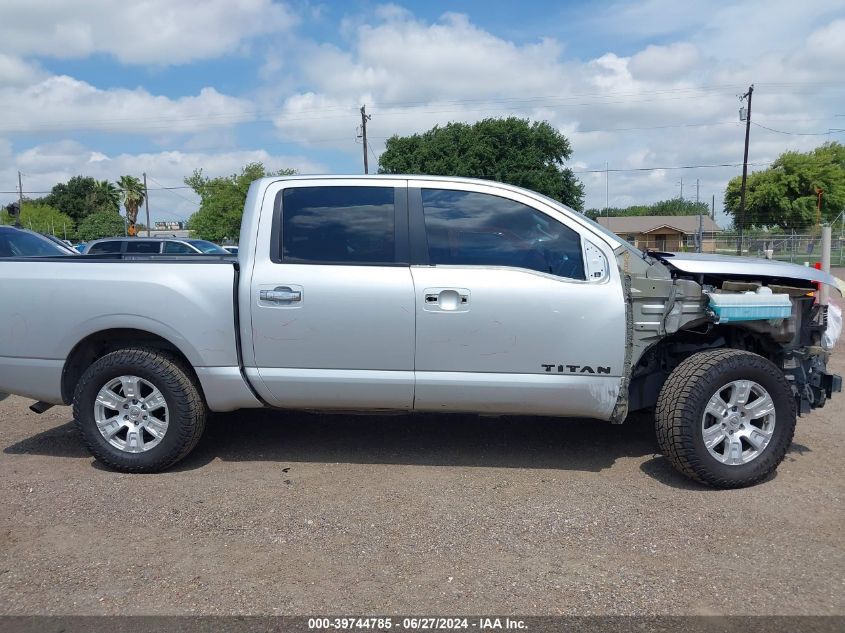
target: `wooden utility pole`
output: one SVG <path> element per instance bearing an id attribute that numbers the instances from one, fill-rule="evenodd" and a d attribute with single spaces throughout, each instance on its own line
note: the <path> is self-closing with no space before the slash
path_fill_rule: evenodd
<path id="1" fill-rule="evenodd" d="M 816 187 L 817 198 L 816 221 L 816 225 L 819 226 L 821 225 L 821 211 L 822 199 L 824 191 L 820 188 Z"/>
<path id="2" fill-rule="evenodd" d="M 150 226 L 149 203 L 149 198 L 147 186 L 147 182 L 146 173 L 143 173 L 144 195 L 145 206 L 146 212 L 146 219 L 147 237 L 150 237 Z"/>
<path id="3" fill-rule="evenodd" d="M 740 199 L 739 222 L 739 237 L 737 245 L 737 255 L 741 255 L 742 249 L 743 234 L 745 217 L 745 205 L 746 193 L 747 171 L 748 157 L 750 133 L 752 96 L 754 88 L 753 83 L 749 88 L 747 93 L 740 98 L 747 99 L 748 105 L 746 115 L 746 124 L 744 154 L 741 188 Z"/>
<path id="4" fill-rule="evenodd" d="M 701 253 L 702 252 L 703 232 L 703 217 L 704 217 L 699 208 L 699 212 L 698 239 L 698 252 Z M 700 204 L 699 203 L 699 196 L 700 180 L 696 178 L 696 205 Z"/>
<path id="5" fill-rule="evenodd" d="M 365 105 L 362 105 L 360 109 L 361 117 L 361 127 L 363 146 L 363 151 L 364 173 L 368 175 L 368 154 L 367 131 L 367 122 L 371 119 L 371 115 L 366 115 Z"/>

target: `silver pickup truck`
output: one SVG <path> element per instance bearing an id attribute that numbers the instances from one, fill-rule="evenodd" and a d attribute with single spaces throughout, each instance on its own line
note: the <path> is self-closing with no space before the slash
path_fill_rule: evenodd
<path id="1" fill-rule="evenodd" d="M 632 410 L 654 409 L 659 447 L 682 473 L 714 487 L 741 487 L 760 481 L 777 467 L 792 440 L 797 416 L 823 404 L 842 383 L 825 369 L 831 345 L 825 343 L 827 308 L 814 299 L 818 284 L 836 285 L 831 275 L 805 267 L 747 258 L 641 252 L 576 212 L 534 192 L 492 182 L 440 177 L 270 177 L 252 183 L 245 206 L 238 257 L 113 255 L 0 261 L 0 391 L 31 397 L 36 411 L 71 402 L 80 434 L 95 457 L 109 467 L 128 472 L 159 472 L 186 456 L 200 439 L 208 412 L 260 407 L 349 412 L 452 412 L 588 417 L 620 424 Z"/>

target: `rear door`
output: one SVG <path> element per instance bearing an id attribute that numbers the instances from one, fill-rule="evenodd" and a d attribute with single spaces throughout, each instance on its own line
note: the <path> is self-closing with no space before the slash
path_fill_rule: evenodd
<path id="1" fill-rule="evenodd" d="M 415 410 L 484 411 L 499 413 L 557 414 L 608 418 L 615 405 L 624 369 L 625 333 L 625 302 L 611 247 L 562 214 L 522 194 L 491 186 L 432 181 L 411 181 L 409 192 L 412 264 L 417 316 Z"/>
<path id="2" fill-rule="evenodd" d="M 250 288 L 253 354 L 260 381 L 255 385 L 271 404 L 281 407 L 329 409 L 411 409 L 413 401 L 414 323 L 414 294 L 408 259 L 407 189 L 405 180 L 393 179 L 286 180 L 270 186 L 265 197 Z"/>

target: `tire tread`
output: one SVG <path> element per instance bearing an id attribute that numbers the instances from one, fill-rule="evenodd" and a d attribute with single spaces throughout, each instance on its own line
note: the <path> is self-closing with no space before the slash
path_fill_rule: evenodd
<path id="1" fill-rule="evenodd" d="M 76 426 L 88 450 L 105 466 L 122 472 L 133 473 L 157 472 L 168 468 L 182 459 L 195 448 L 204 431 L 207 415 L 207 408 L 196 380 L 192 373 L 177 356 L 164 350 L 154 348 L 134 347 L 113 351 L 99 358 L 84 372 L 74 392 L 73 413 Z M 116 367 L 129 365 L 142 368 L 156 375 L 159 389 L 163 386 L 180 395 L 179 402 L 171 410 L 168 431 L 178 433 L 177 441 L 169 451 L 157 459 L 144 464 L 121 462 L 115 459 L 106 451 L 86 432 L 84 410 L 81 400 L 92 381 L 101 381 L 101 375 Z M 179 423 L 175 424 L 174 416 L 178 416 Z"/>
<path id="2" fill-rule="evenodd" d="M 697 414 L 701 402 L 710 398 L 713 392 L 707 394 L 709 374 L 721 371 L 726 367 L 731 369 L 753 367 L 764 371 L 782 383 L 783 389 L 792 390 L 779 368 L 763 357 L 748 351 L 733 349 L 716 349 L 693 354 L 676 367 L 665 382 L 658 398 L 655 414 L 655 425 L 657 438 L 661 451 L 678 471 L 696 481 L 717 488 L 738 488 L 754 485 L 767 477 L 782 460 L 794 436 L 796 409 L 794 398 L 790 397 L 791 409 L 783 422 L 780 414 L 777 421 L 788 425 L 788 438 L 779 445 L 767 447 L 773 451 L 756 458 L 769 465 L 745 476 L 728 478 L 715 473 L 703 460 L 704 456 L 696 449 L 693 436 L 701 423 Z"/>

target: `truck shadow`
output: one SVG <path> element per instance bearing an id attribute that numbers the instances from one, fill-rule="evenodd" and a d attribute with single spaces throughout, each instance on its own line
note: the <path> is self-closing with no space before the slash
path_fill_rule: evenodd
<path id="1" fill-rule="evenodd" d="M 617 459 L 649 457 L 640 466 L 640 472 L 664 485 L 685 489 L 706 489 L 676 472 L 658 450 L 650 416 L 646 414 L 634 414 L 622 426 L 594 420 L 509 416 L 499 418 L 449 414 L 385 415 L 335 415 L 265 411 L 261 410 L 211 415 L 203 438 L 191 454 L 167 472 L 198 471 L 214 460 L 295 463 L 333 463 L 550 469 L 598 472 L 612 466 Z M 91 458 L 71 421 L 20 441 L 3 449 L 5 454 L 31 454 L 70 458 Z M 787 460 L 810 450 L 805 446 L 793 445 Z"/>
<path id="2" fill-rule="evenodd" d="M 174 468 L 178 470 L 198 469 L 216 458 L 226 461 L 254 461 L 381 464 L 579 470 L 596 472 L 610 467 L 619 458 L 653 455 L 657 450 L 650 419 L 640 416 L 619 426 L 596 420 L 509 416 L 499 418 L 449 414 L 378 416 L 333 415 L 261 411 L 251 411 L 212 416 L 203 438 L 193 453 Z"/>
<path id="3" fill-rule="evenodd" d="M 618 458 L 651 455 L 657 452 L 650 419 L 646 416 L 637 416 L 620 426 L 596 420 L 509 416 L 499 418 L 449 414 L 383 415 L 335 415 L 266 411 L 258 410 L 212 415 L 202 439 L 192 453 L 169 472 L 200 469 L 215 459 L 226 461 L 259 461 L 293 463 L 344 463 L 551 469 L 597 471 L 610 467 Z M 5 454 L 31 454 L 72 458 L 90 457 L 71 421 L 20 441 L 5 448 Z"/>

